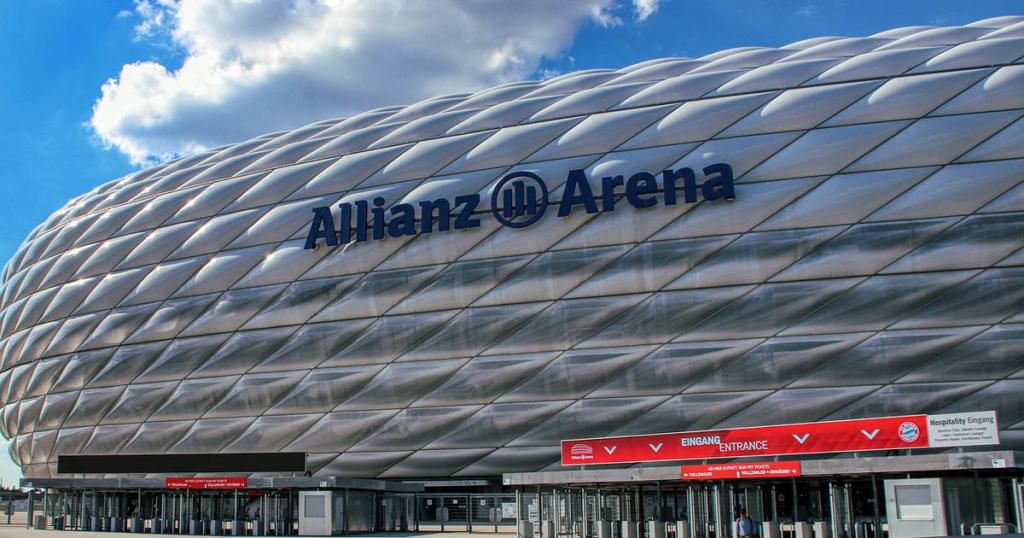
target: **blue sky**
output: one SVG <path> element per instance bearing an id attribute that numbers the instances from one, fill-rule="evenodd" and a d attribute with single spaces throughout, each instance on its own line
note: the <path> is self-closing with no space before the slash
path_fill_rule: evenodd
<path id="1" fill-rule="evenodd" d="M 4 77 L 0 89 L 0 210 L 0 263 L 5 263 L 32 228 L 74 196 L 161 158 L 331 116 L 341 116 L 374 106 L 400 104 L 446 91 L 470 90 L 511 78 L 536 78 L 577 69 L 617 67 L 664 56 L 698 56 L 733 46 L 775 46 L 822 35 L 859 36 L 906 25 L 960 25 L 984 18 L 1022 13 L 1020 1 L 969 1 L 955 0 L 792 2 L 717 1 L 583 0 L 561 3 L 532 0 L 533 6 L 457 3 L 446 12 L 439 0 L 420 10 L 412 1 L 390 7 L 378 1 L 358 9 L 317 11 L 300 0 L 241 6 L 222 0 L 196 0 L 179 8 L 147 2 L 4 1 L 0 3 L 0 71 Z M 330 54 L 279 55 L 280 44 L 328 43 L 346 43 Z M 4 442 L 0 470 L 5 485 L 18 476 L 18 470 L 8 459 Z M 429 35 L 431 29 L 459 39 L 450 48 Z M 251 70 L 269 56 L 275 59 L 269 72 Z M 423 35 L 432 40 L 421 46 L 405 37 Z M 223 74 L 223 78 L 203 77 L 204 69 Z"/>

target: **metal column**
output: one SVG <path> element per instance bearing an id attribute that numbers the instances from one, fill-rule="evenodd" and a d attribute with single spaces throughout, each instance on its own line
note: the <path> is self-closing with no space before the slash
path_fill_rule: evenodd
<path id="1" fill-rule="evenodd" d="M 793 522 L 795 523 L 799 521 L 798 504 L 798 497 L 797 482 L 795 478 L 791 480 L 792 488 L 792 496 Z"/>
<path id="2" fill-rule="evenodd" d="M 575 532 L 575 516 L 573 508 L 572 497 L 571 491 L 568 488 L 563 491 L 566 509 L 566 534 L 572 537 Z"/>
<path id="3" fill-rule="evenodd" d="M 840 538 L 839 533 L 839 529 L 840 511 L 837 504 L 841 501 L 837 497 L 837 488 L 835 483 L 830 480 L 828 484 L 829 504 L 829 512 L 831 523 L 831 531 L 830 533 L 832 538 Z"/>
<path id="4" fill-rule="evenodd" d="M 664 506 L 663 492 L 662 491 L 660 482 L 656 482 L 656 503 L 655 516 L 658 521 L 664 521 L 665 519 L 663 512 Z"/>
<path id="5" fill-rule="evenodd" d="M 854 536 L 856 533 L 853 512 L 854 514 L 853 499 L 853 487 L 851 482 L 848 481 L 843 484 L 844 498 L 844 515 L 843 519 L 844 529 L 848 536 Z"/>
<path id="6" fill-rule="evenodd" d="M 263 522 L 263 527 L 264 533 L 269 533 L 269 502 L 268 495 L 263 495 L 262 500 L 263 508 L 262 512 Z"/>
<path id="7" fill-rule="evenodd" d="M 687 504 L 686 508 L 687 512 L 687 520 L 689 524 L 689 534 L 686 538 L 697 538 L 696 529 L 696 511 L 695 507 L 696 501 L 696 496 L 694 490 L 694 486 L 688 484 L 687 489 Z M 676 537 L 679 538 L 685 538 L 683 537 Z"/>
<path id="8" fill-rule="evenodd" d="M 878 491 L 876 474 L 871 474 L 872 496 L 873 501 L 872 501 L 874 516 L 874 538 L 882 538 L 881 521 Z"/>
<path id="9" fill-rule="evenodd" d="M 1014 503 L 1017 529 L 1016 532 L 1022 532 L 1021 530 L 1024 525 L 1024 498 L 1022 498 L 1022 484 L 1019 478 L 1013 478 L 1011 482 L 1012 492 L 1012 498 Z"/>
<path id="10" fill-rule="evenodd" d="M 28 494 L 27 519 L 26 528 L 32 528 L 32 522 L 34 514 L 34 509 L 35 491 L 31 489 Z"/>
<path id="11" fill-rule="evenodd" d="M 724 486 L 724 481 L 720 484 L 716 484 L 712 486 L 713 493 L 713 510 L 715 530 L 715 534 L 716 538 L 727 538 L 726 531 L 727 526 L 723 520 L 723 501 L 722 497 L 725 495 Z"/>
<path id="12" fill-rule="evenodd" d="M 523 527 L 522 493 L 518 488 L 515 493 L 516 513 L 516 529 L 517 535 L 521 536 Z"/>
<path id="13" fill-rule="evenodd" d="M 581 510 L 581 517 L 580 534 L 581 538 L 587 538 L 589 535 L 589 526 L 587 504 L 587 494 L 585 488 L 580 488 Z"/>

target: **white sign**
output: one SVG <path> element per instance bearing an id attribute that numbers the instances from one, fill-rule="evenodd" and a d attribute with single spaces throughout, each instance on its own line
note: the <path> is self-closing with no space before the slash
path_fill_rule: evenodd
<path id="1" fill-rule="evenodd" d="M 998 427 L 995 410 L 994 411 L 973 412 L 933 415 L 927 415 L 927 432 L 930 447 L 952 447 L 990 445 L 999 445 Z"/>
<path id="2" fill-rule="evenodd" d="M 502 519 L 516 519 L 516 504 L 512 502 L 502 502 L 501 505 L 501 511 Z"/>

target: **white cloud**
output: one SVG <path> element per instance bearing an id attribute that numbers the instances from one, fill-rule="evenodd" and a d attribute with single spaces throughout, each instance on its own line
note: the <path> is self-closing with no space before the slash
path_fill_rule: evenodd
<path id="1" fill-rule="evenodd" d="M 135 0 L 135 11 L 141 17 L 141 22 L 135 27 L 136 35 L 141 38 L 151 37 L 161 32 L 166 30 L 174 8 L 173 0 Z M 123 11 L 117 15 L 120 17 L 129 12 Z"/>
<path id="2" fill-rule="evenodd" d="M 623 20 L 612 12 L 607 6 L 597 5 L 592 8 L 592 17 L 594 21 L 604 28 L 611 28 L 623 25 Z"/>
<path id="3" fill-rule="evenodd" d="M 593 22 L 608 27 L 623 24 L 613 0 L 525 0 L 514 2 L 479 0 L 434 0 L 422 2 L 402 0 L 136 0 L 137 34 L 142 39 L 166 39 L 185 53 L 181 66 L 174 70 L 152 61 L 124 65 L 117 77 L 105 82 L 89 123 L 102 142 L 127 154 L 136 163 L 158 160 L 279 129 L 293 128 L 311 121 L 356 113 L 377 106 L 411 103 L 430 96 L 478 89 L 500 82 L 525 78 L 534 73 L 542 57 L 554 57 L 568 48 L 580 26 Z M 634 0 L 635 20 L 640 21 L 658 9 L 656 0 Z"/>
<path id="4" fill-rule="evenodd" d="M 643 22 L 657 11 L 661 0 L 633 0 L 635 17 L 638 22 Z"/>

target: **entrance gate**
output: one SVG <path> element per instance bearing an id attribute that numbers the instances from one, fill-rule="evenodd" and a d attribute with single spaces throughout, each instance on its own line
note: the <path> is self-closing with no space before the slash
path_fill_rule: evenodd
<path id="1" fill-rule="evenodd" d="M 419 531 L 506 532 L 513 530 L 516 522 L 516 498 L 514 494 L 491 493 L 481 493 L 431 494 L 416 494 L 416 512 Z"/>
<path id="2" fill-rule="evenodd" d="M 522 491 L 519 496 L 521 522 L 529 522 L 534 535 L 549 538 L 564 536 L 570 538 L 659 538 L 661 531 L 668 538 L 732 538 L 734 522 L 743 508 L 755 522 L 762 538 L 881 538 L 883 518 L 882 483 L 870 477 L 805 480 L 684 482 L 680 481 L 638 485 L 599 485 L 576 487 L 541 487 L 539 491 Z"/>
<path id="3" fill-rule="evenodd" d="M 22 479 L 21 486 L 33 488 L 29 493 L 29 520 L 31 527 L 44 528 L 160 534 L 278 536 L 297 535 L 299 531 L 299 493 L 322 492 L 333 501 L 309 512 L 311 517 L 331 509 L 332 522 L 337 514 L 337 532 L 414 531 L 416 524 L 416 493 L 422 491 L 422 486 L 397 482 L 340 478 L 278 477 L 274 478 L 249 478 L 246 487 L 226 489 L 167 489 L 163 479 Z M 32 512 L 33 501 L 41 504 L 41 512 Z"/>

